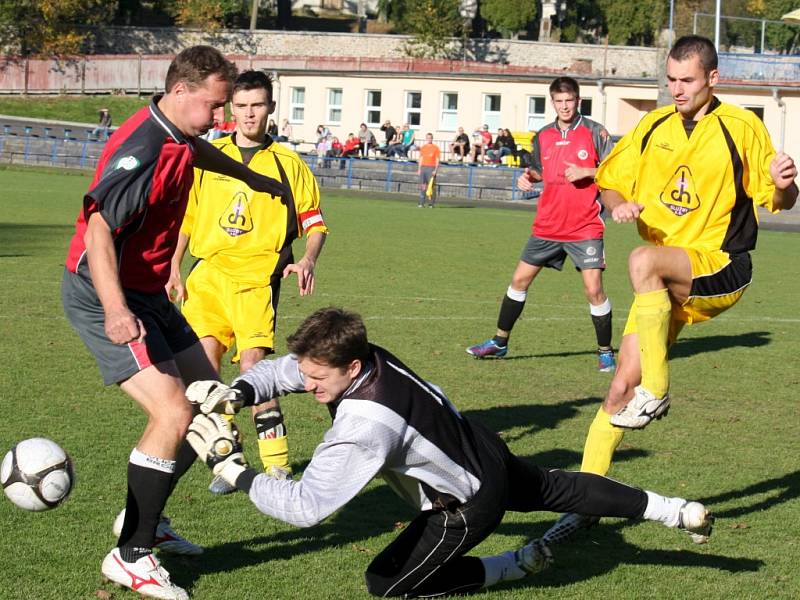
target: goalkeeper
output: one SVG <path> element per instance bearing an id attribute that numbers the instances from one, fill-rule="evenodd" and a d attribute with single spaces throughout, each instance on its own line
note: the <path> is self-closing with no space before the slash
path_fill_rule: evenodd
<path id="1" fill-rule="evenodd" d="M 543 469 L 513 456 L 501 438 L 477 422 L 462 416 L 439 388 L 419 377 L 387 351 L 369 343 L 361 317 L 332 307 L 312 313 L 288 339 L 289 355 L 262 361 L 228 387 L 215 381 L 196 382 L 187 391 L 187 397 L 202 408 L 190 427 L 187 440 L 215 473 L 246 493 L 261 512 L 301 528 L 315 525 L 351 500 L 373 477 L 380 475 L 402 497 L 421 512 L 370 564 L 365 575 L 368 589 L 374 595 L 416 597 L 475 591 L 500 582 L 519 579 L 545 568 L 552 561 L 547 539 L 533 540 L 517 550 L 480 558 L 465 555 L 496 529 L 506 511 L 569 510 L 590 514 L 653 520 L 707 538 L 713 519 L 701 504 L 636 489 L 598 475 Z M 280 479 L 251 470 L 244 461 L 241 445 L 225 420 L 214 411 L 229 413 L 286 393 L 308 391 L 330 410 L 333 421 L 300 480 Z"/>

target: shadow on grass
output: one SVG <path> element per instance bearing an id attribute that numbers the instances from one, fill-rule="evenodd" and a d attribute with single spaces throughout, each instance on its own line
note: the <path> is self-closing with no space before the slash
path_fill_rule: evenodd
<path id="1" fill-rule="evenodd" d="M 751 504 L 721 511 L 713 511 L 718 518 L 733 518 L 768 509 L 780 504 L 800 498 L 800 470 L 778 477 L 753 484 L 739 490 L 734 490 L 716 495 L 698 499 L 706 505 L 712 505 L 732 500 L 740 500 L 753 495 L 761 495 L 772 492 L 773 496 L 755 501 Z"/>

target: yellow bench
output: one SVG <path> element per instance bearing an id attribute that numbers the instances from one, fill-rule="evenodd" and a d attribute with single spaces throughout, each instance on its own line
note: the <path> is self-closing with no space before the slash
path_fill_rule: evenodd
<path id="1" fill-rule="evenodd" d="M 532 141 L 536 133 L 527 131 L 516 131 L 511 133 L 512 136 L 516 145 L 517 151 L 521 150 L 525 150 L 528 152 L 532 152 Z M 519 166 L 519 156 L 515 153 L 514 155 L 510 155 L 503 157 L 503 164 L 507 166 Z"/>

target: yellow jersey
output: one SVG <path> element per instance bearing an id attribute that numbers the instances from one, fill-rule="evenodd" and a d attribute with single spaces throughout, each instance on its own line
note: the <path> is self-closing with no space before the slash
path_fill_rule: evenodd
<path id="1" fill-rule="evenodd" d="M 773 198 L 775 187 L 769 169 L 775 151 L 765 127 L 754 113 L 713 99 L 708 111 L 688 134 L 681 116 L 674 106 L 662 107 L 647 114 L 636 127 L 619 141 L 612 152 L 599 166 L 595 179 L 600 189 L 614 189 L 626 199 L 646 206 L 638 219 L 638 229 L 642 238 L 655 244 L 724 251 L 733 253 L 749 251 L 755 247 L 758 227 L 756 207 L 760 204 L 774 213 Z"/>
<path id="2" fill-rule="evenodd" d="M 266 285 L 274 277 L 280 277 L 284 267 L 292 262 L 292 242 L 297 238 L 312 232 L 328 233 L 320 208 L 319 187 L 311 171 L 296 153 L 272 141 L 255 153 L 248 165 L 254 171 L 284 182 L 290 190 L 290 196 L 284 200 L 254 191 L 241 181 L 218 173 L 195 168 L 195 176 L 181 230 L 190 237 L 189 250 L 194 256 L 207 261 L 235 281 L 246 284 Z M 235 144 L 235 134 L 212 142 L 220 151 L 242 163 L 242 155 Z"/>

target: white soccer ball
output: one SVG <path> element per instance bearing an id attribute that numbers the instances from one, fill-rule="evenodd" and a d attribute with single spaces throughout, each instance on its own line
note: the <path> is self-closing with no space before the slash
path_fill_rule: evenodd
<path id="1" fill-rule="evenodd" d="M 55 508 L 68 497 L 74 482 L 74 473 L 71 458 L 57 443 L 45 438 L 32 438 L 20 442 L 6 454 L 0 466 L 0 478 L 5 494 L 16 506 L 29 511 L 42 511 Z"/>

